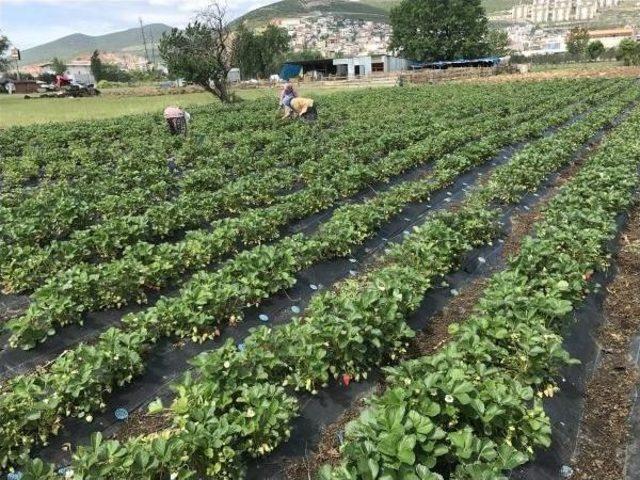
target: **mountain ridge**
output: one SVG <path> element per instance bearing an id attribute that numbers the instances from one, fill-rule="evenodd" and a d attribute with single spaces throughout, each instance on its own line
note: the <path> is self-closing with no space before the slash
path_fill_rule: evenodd
<path id="1" fill-rule="evenodd" d="M 77 56 L 89 53 L 96 49 L 109 52 L 123 52 L 140 55 L 144 53 L 144 48 L 140 28 L 131 28 L 125 30 L 94 36 L 81 33 L 74 33 L 32 48 L 26 49 L 21 52 L 22 64 L 34 64 L 48 62 L 55 56 L 67 61 L 71 60 Z M 148 43 L 152 37 L 156 43 L 163 32 L 171 30 L 170 26 L 159 23 L 144 26 L 144 28 Z"/>

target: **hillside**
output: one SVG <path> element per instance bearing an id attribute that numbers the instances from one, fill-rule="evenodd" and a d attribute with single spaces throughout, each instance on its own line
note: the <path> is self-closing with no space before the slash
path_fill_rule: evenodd
<path id="1" fill-rule="evenodd" d="M 520 0 L 483 0 L 483 3 L 488 13 L 489 13 L 511 9 Z M 362 2 L 376 7 L 381 8 L 388 10 L 393 6 L 400 2 L 400 0 L 361 0 Z"/>
<path id="2" fill-rule="evenodd" d="M 248 13 L 239 19 L 252 23 L 262 23 L 280 17 L 295 17 L 310 14 L 314 12 L 318 12 L 324 15 L 331 15 L 344 18 L 355 18 L 360 19 L 386 22 L 388 19 L 388 12 L 390 7 L 383 8 L 381 4 L 392 4 L 396 1 L 384 1 L 376 0 L 359 2 L 339 0 L 308 1 L 307 6 L 303 6 L 302 2 L 298 0 L 283 0 L 278 2 L 259 8 Z M 374 3 L 374 6 L 368 3 Z"/>
<path id="3" fill-rule="evenodd" d="M 299 0 L 282 0 L 273 4 L 251 11 L 241 18 L 250 23 L 261 23 L 279 17 L 293 17 L 318 12 L 346 18 L 356 18 L 368 20 L 383 21 L 388 21 L 388 13 L 392 7 L 398 4 L 401 0 L 362 0 L 358 1 L 332 0 L 308 0 L 306 8 Z M 482 0 L 488 13 L 510 9 L 519 0 Z"/>
<path id="4" fill-rule="evenodd" d="M 56 56 L 66 60 L 72 59 L 76 56 L 89 53 L 96 49 L 111 52 L 125 52 L 133 54 L 142 54 L 144 50 L 140 29 L 134 28 L 99 36 L 91 36 L 78 33 L 67 36 L 45 44 L 22 51 L 22 60 L 24 64 L 32 64 L 45 62 Z M 145 34 L 150 38 L 158 40 L 164 32 L 168 31 L 172 27 L 162 24 L 152 24 L 145 27 Z"/>

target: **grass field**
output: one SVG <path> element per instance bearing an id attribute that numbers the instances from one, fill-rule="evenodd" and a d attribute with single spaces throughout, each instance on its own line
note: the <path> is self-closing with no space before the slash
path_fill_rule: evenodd
<path id="1" fill-rule="evenodd" d="M 5 95 L 0 96 L 0 128 L 38 123 L 85 120 L 114 117 L 123 115 L 150 112 L 161 110 L 164 106 L 177 103 L 186 107 L 196 105 L 202 105 L 212 101 L 212 95 L 205 93 L 197 93 L 184 95 L 169 95 L 145 97 L 105 97 L 70 99 L 38 99 L 26 100 L 20 95 L 9 96 Z"/>
<path id="2" fill-rule="evenodd" d="M 165 106 L 177 104 L 186 107 L 203 105 L 217 101 L 210 93 L 190 93 L 188 94 L 149 96 L 129 96 L 107 95 L 95 98 L 61 99 L 39 99 L 25 100 L 22 95 L 0 95 L 0 128 L 6 128 L 14 126 L 54 122 L 63 122 L 109 118 L 125 115 L 161 111 Z M 251 90 L 240 90 L 236 93 L 243 99 L 250 100 L 267 96 L 277 96 L 277 89 L 255 89 Z M 325 88 L 321 89 L 301 88 L 300 95 L 315 95 L 319 92 L 326 93 L 336 92 L 339 88 Z"/>

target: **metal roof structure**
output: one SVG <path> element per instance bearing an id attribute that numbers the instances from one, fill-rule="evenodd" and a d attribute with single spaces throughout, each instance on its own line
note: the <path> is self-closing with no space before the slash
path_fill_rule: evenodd
<path id="1" fill-rule="evenodd" d="M 446 61 L 419 63 L 411 64 L 411 68 L 415 70 L 426 69 L 442 69 L 468 67 L 490 67 L 499 65 L 501 60 L 499 57 L 484 57 L 486 58 L 472 59 L 465 59 Z"/>

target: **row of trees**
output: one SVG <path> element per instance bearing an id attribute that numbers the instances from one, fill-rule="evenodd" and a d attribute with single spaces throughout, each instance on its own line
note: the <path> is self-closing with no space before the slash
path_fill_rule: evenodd
<path id="1" fill-rule="evenodd" d="M 640 42 L 635 41 L 631 39 L 623 39 L 618 48 L 618 60 L 621 60 L 626 66 L 635 65 L 640 65 Z"/>
<path id="2" fill-rule="evenodd" d="M 596 60 L 605 56 L 615 56 L 616 59 L 623 62 L 626 66 L 635 65 L 640 65 L 640 43 L 632 39 L 623 39 L 620 43 L 617 49 L 611 49 L 608 51 L 600 40 L 590 41 L 589 33 L 586 28 L 576 27 L 570 31 L 567 40 L 567 52 L 579 58 L 587 58 L 591 60 Z"/>

